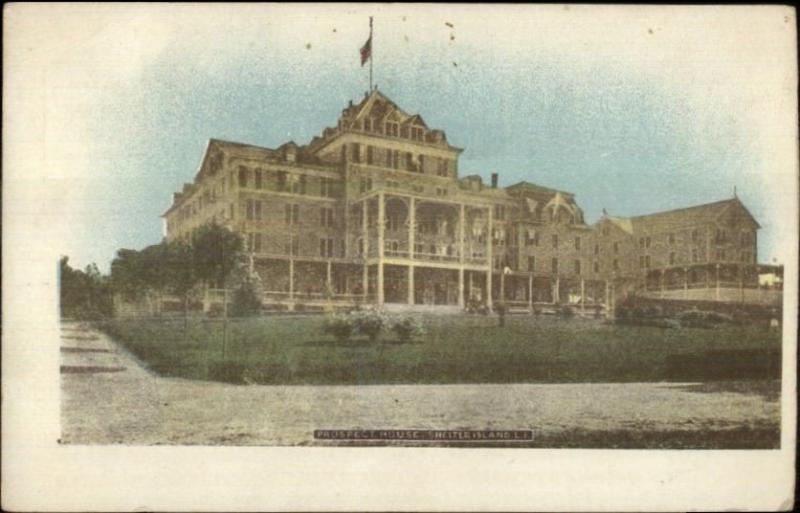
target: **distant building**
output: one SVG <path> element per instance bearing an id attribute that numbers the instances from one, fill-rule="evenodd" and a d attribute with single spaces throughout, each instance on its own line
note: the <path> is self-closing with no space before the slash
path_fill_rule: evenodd
<path id="1" fill-rule="evenodd" d="M 500 189 L 496 173 L 488 185 L 477 175 L 458 177 L 458 157 L 462 150 L 449 144 L 444 131 L 430 128 L 419 114 L 407 114 L 376 89 L 358 104 L 346 107 L 337 123 L 303 147 L 289 141 L 275 150 L 211 139 L 195 180 L 173 196 L 173 204 L 164 214 L 168 240 L 187 236 L 197 226 L 214 221 L 244 235 L 254 270 L 261 275 L 265 303 L 283 306 L 362 303 L 464 306 L 469 300 L 491 306 L 501 299 L 510 306 L 569 302 L 584 305 L 612 305 L 616 296 L 632 293 L 728 300 L 719 291 L 757 287 L 757 222 L 738 198 L 651 215 L 623 218 L 605 215 L 593 225 L 587 225 L 573 194 L 524 182 Z"/>

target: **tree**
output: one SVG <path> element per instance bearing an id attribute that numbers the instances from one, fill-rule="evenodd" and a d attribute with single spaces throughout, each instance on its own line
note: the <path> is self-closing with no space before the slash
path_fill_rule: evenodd
<path id="1" fill-rule="evenodd" d="M 206 285 L 218 287 L 225 287 L 228 279 L 243 257 L 244 244 L 241 236 L 218 224 L 213 223 L 199 227 L 192 235 L 192 248 L 194 255 L 196 277 Z"/>
<path id="2" fill-rule="evenodd" d="M 197 282 L 196 264 L 193 249 L 191 245 L 185 242 L 179 240 L 168 243 L 165 255 L 164 273 L 166 288 L 183 299 L 185 326 L 188 322 L 188 309 L 191 293 Z"/>
<path id="3" fill-rule="evenodd" d="M 113 313 L 113 302 L 108 278 L 102 275 L 95 264 L 88 265 L 83 271 L 73 268 L 69 265 L 67 256 L 63 256 L 60 261 L 60 303 L 62 316 L 84 319 L 92 319 L 109 316 Z"/>

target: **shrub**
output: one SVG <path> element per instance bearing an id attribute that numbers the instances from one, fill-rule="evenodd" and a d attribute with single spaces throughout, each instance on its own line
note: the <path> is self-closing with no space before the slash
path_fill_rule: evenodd
<path id="1" fill-rule="evenodd" d="M 231 306 L 231 314 L 236 317 L 251 316 L 259 313 L 261 309 L 261 301 L 258 295 L 256 288 L 253 283 L 249 281 L 244 281 L 239 287 L 234 290 Z"/>
<path id="2" fill-rule="evenodd" d="M 335 337 L 337 341 L 342 342 L 349 340 L 355 328 L 353 320 L 347 315 L 336 314 L 327 318 L 323 326 L 323 332 L 331 335 Z"/>
<path id="3" fill-rule="evenodd" d="M 356 330 L 361 334 L 365 336 L 372 342 L 377 341 L 381 333 L 384 329 L 386 325 L 386 320 L 384 315 L 378 311 L 374 310 L 365 310 L 356 312 L 351 315 Z"/>
<path id="4" fill-rule="evenodd" d="M 400 318 L 394 321 L 391 330 L 397 335 L 398 339 L 401 343 L 411 342 L 414 338 L 422 336 L 424 333 L 424 327 L 416 318 L 410 317 L 403 317 L 405 318 Z"/>

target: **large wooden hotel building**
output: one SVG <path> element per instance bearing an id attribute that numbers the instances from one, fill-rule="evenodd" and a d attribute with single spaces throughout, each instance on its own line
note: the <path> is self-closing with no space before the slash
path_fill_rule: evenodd
<path id="1" fill-rule="evenodd" d="M 420 115 L 406 113 L 376 89 L 359 103 L 345 107 L 338 122 L 303 147 L 291 142 L 274 149 L 211 139 L 194 181 L 174 195 L 172 204 L 164 215 L 168 240 L 185 237 L 203 223 L 216 222 L 244 235 L 253 268 L 261 277 L 264 304 L 282 308 L 358 304 L 454 307 L 476 304 L 534 308 L 538 304 L 570 303 L 587 309 L 612 306 L 616 297 L 634 292 L 659 297 L 745 302 L 757 284 L 757 222 L 738 198 L 626 219 L 605 214 L 594 224 L 587 224 L 573 194 L 525 182 L 500 188 L 496 173 L 488 184 L 477 175 L 459 176 L 458 162 L 461 149 L 451 145 L 443 131 L 429 127 Z"/>

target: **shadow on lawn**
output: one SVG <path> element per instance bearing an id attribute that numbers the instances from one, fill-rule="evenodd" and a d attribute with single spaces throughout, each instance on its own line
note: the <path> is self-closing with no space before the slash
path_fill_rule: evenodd
<path id="1" fill-rule="evenodd" d="M 376 342 L 372 342 L 367 339 L 353 339 L 341 341 L 340 340 L 313 340 L 301 343 L 300 346 L 311 347 L 319 347 L 359 348 L 366 348 L 373 347 L 378 348 L 382 345 L 389 346 L 407 346 L 423 344 L 423 342 L 418 340 L 412 341 L 402 341 L 395 339 L 380 340 Z"/>

